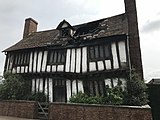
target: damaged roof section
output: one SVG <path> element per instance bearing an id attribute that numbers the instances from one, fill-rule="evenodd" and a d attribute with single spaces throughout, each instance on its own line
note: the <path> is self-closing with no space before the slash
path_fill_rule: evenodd
<path id="1" fill-rule="evenodd" d="M 29 35 L 25 38 L 20 41 L 14 45 L 3 51 L 6 52 L 22 49 L 35 48 L 58 45 L 61 46 L 65 46 L 69 44 L 69 41 L 74 40 L 74 41 L 79 40 L 91 40 L 96 38 L 107 37 L 117 35 L 128 34 L 128 27 L 126 14 L 122 14 L 115 16 L 87 23 L 79 25 L 71 26 L 67 21 L 63 21 L 58 25 L 57 29 L 49 30 L 48 31 L 34 32 Z M 67 23 L 68 27 L 72 28 L 74 29 L 74 33 L 73 36 L 69 36 L 63 37 L 61 35 L 61 29 L 59 28 L 63 27 L 64 23 Z"/>

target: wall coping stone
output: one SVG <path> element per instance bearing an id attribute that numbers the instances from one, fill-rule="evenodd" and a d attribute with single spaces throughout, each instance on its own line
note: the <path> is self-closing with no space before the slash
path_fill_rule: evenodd
<path id="1" fill-rule="evenodd" d="M 82 106 L 95 107 L 106 107 L 119 108 L 117 107 L 123 108 L 127 108 L 140 109 L 150 109 L 152 108 L 148 105 L 140 106 L 134 106 L 120 105 L 109 105 L 95 104 L 90 104 L 76 103 L 65 103 L 57 102 L 53 102 L 51 103 L 50 104 L 50 105 L 54 104 L 55 105 L 64 105 L 77 106 Z"/>

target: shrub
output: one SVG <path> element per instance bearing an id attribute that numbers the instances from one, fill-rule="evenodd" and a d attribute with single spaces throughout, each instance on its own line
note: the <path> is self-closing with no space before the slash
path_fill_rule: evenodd
<path id="1" fill-rule="evenodd" d="M 146 83 L 145 85 L 144 80 L 141 80 L 138 74 L 133 71 L 132 72 L 131 79 L 127 81 L 127 85 L 124 95 L 124 104 L 129 105 L 134 105 L 132 106 L 137 105 L 144 105 L 148 103 L 148 96 L 146 92 L 147 88 Z"/>
<path id="2" fill-rule="evenodd" d="M 115 105 L 119 105 L 123 104 L 126 105 L 130 105 L 135 106 L 133 105 L 139 106 L 144 105 L 148 103 L 148 97 L 146 91 L 147 88 L 143 80 L 141 80 L 138 74 L 133 71 L 132 72 L 131 79 L 127 81 L 127 85 L 125 89 L 123 91 L 120 83 L 116 86 L 112 88 L 108 88 L 110 87 L 106 86 L 106 96 L 89 96 L 84 93 L 80 92 L 78 94 L 74 94 L 70 99 L 69 101 L 73 103 L 78 103 L 95 104 L 104 104 Z"/>
<path id="3" fill-rule="evenodd" d="M 28 95 L 28 100 L 34 101 L 45 102 L 47 101 L 47 96 L 42 92 L 36 92 L 38 93 L 34 93 L 29 96 Z"/>
<path id="4" fill-rule="evenodd" d="M 3 82 L 0 86 L 0 99 L 9 100 L 21 100 L 25 99 L 26 86 L 25 83 L 24 79 L 22 78 L 23 77 L 17 74 L 13 74 L 7 73 L 4 76 L 5 80 Z"/>
<path id="5" fill-rule="evenodd" d="M 76 93 L 78 94 L 74 94 L 71 98 L 70 96 L 69 102 L 74 103 L 80 103 L 93 104 L 102 104 L 103 102 L 103 97 L 97 96 L 88 96 L 87 94 L 80 92 Z"/>
<path id="6" fill-rule="evenodd" d="M 122 91 L 121 87 L 119 86 L 114 87 L 116 88 L 109 88 L 107 85 L 106 92 L 107 90 L 107 95 L 105 96 L 88 96 L 87 94 L 80 92 L 78 94 L 74 94 L 70 99 L 69 102 L 74 103 L 79 103 L 94 104 L 105 104 L 114 105 L 118 105 L 122 104 L 123 100 L 122 96 L 123 96 L 121 91 Z"/>
<path id="7" fill-rule="evenodd" d="M 115 105 L 119 105 L 123 103 L 123 94 L 122 87 L 118 85 L 112 88 L 108 88 L 110 87 L 106 86 L 106 90 L 107 94 L 105 102 L 107 104 Z"/>

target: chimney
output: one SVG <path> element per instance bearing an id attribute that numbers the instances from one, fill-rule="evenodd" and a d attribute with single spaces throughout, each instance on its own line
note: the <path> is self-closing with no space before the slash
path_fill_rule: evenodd
<path id="1" fill-rule="evenodd" d="M 134 0 L 124 0 L 125 6 L 125 12 L 127 16 L 128 22 L 128 33 L 129 47 L 129 51 L 131 64 L 131 68 L 135 68 L 137 73 L 139 74 L 142 79 L 143 79 L 143 72 L 142 63 L 141 56 L 140 41 L 139 37 L 138 22 L 137 18 L 136 1 Z"/>
<path id="2" fill-rule="evenodd" d="M 37 31 L 37 27 L 38 23 L 33 19 L 32 18 L 29 18 L 25 19 L 25 24 L 24 29 L 23 38 L 25 38 L 30 34 L 33 32 L 36 32 Z"/>

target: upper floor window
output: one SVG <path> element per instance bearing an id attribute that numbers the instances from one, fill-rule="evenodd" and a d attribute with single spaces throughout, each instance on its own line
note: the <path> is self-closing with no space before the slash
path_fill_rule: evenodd
<path id="1" fill-rule="evenodd" d="M 65 20 L 64 20 L 61 22 L 60 23 L 57 27 L 56 29 L 60 30 L 61 37 L 73 36 L 74 32 L 74 28 Z"/>
<path id="2" fill-rule="evenodd" d="M 108 44 L 104 45 L 99 45 L 93 46 L 89 46 L 88 50 L 89 52 L 89 60 L 92 61 L 102 60 L 106 59 L 110 59 L 111 54 L 110 45 Z"/>
<path id="3" fill-rule="evenodd" d="M 62 37 L 65 37 L 69 35 L 69 29 L 67 28 L 63 28 L 62 30 L 61 28 L 61 33 Z"/>
<path id="4" fill-rule="evenodd" d="M 49 51 L 48 58 L 48 59 L 47 63 L 50 64 L 64 64 L 65 62 L 66 50 L 52 50 L 54 51 Z"/>
<path id="5" fill-rule="evenodd" d="M 14 59 L 14 65 L 17 66 L 24 65 L 28 65 L 29 63 L 29 52 L 19 52 L 14 55 L 15 56 Z"/>

